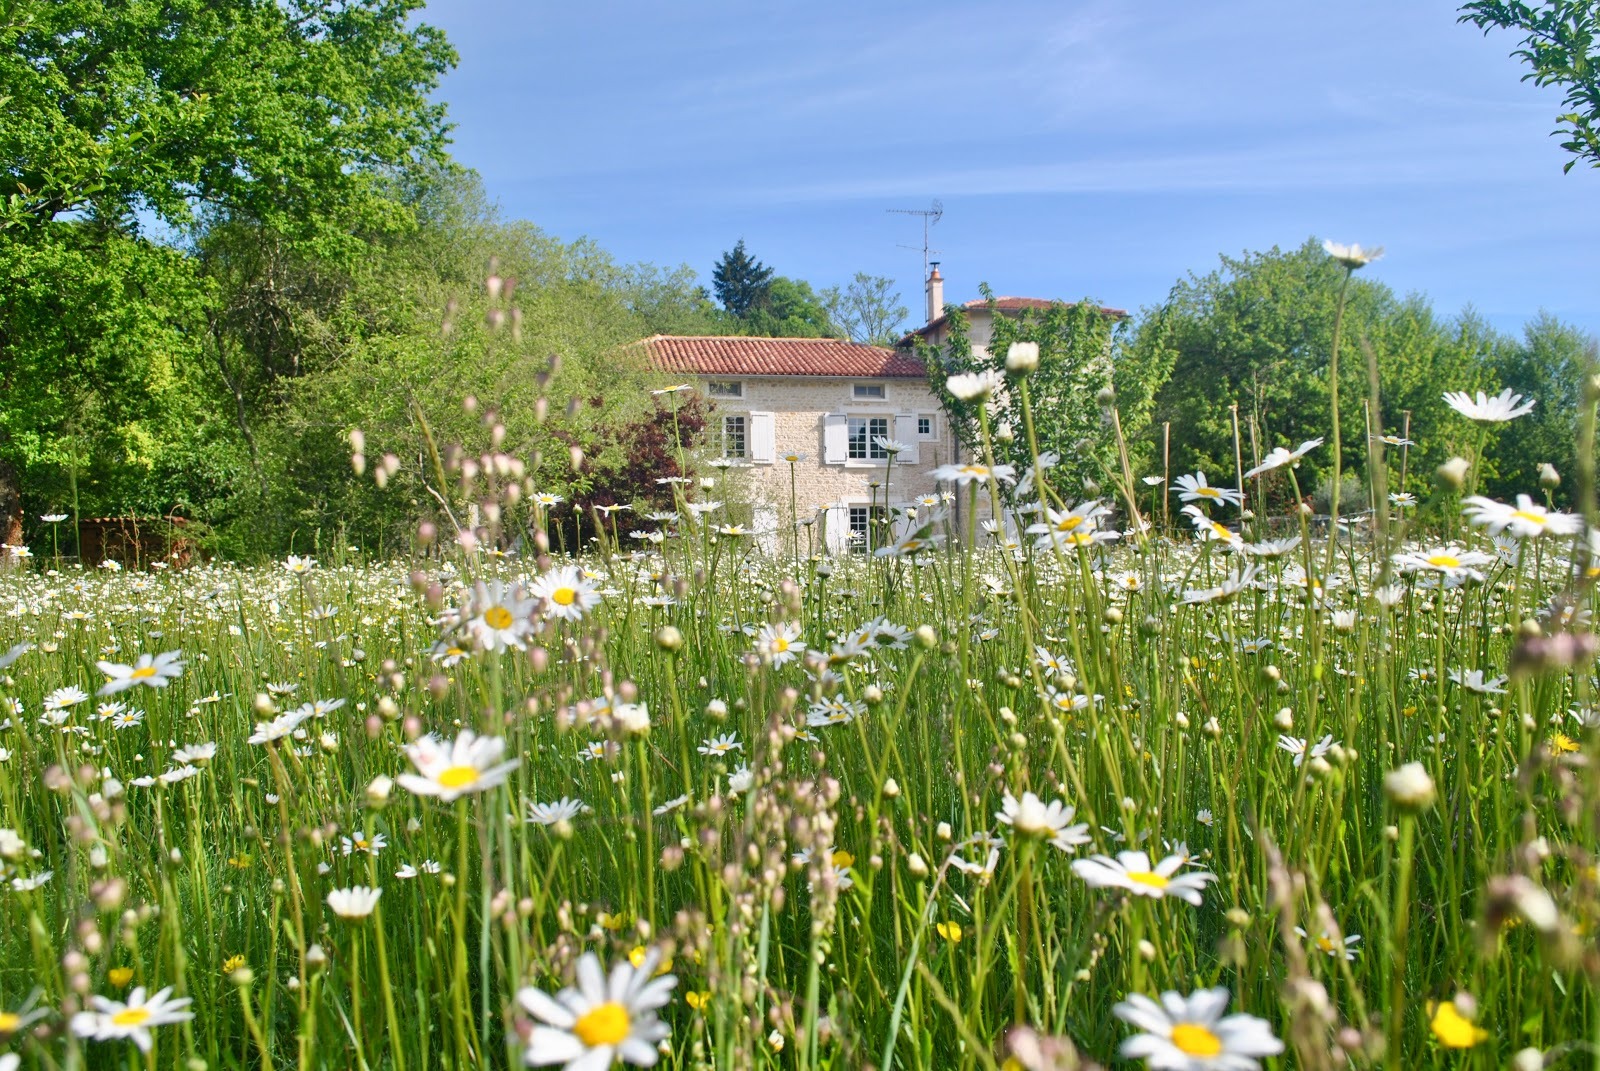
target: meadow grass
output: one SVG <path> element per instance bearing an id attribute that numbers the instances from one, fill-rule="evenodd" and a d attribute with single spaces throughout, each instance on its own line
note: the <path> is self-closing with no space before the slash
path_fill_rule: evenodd
<path id="1" fill-rule="evenodd" d="M 0 695 L 0 843 L 0 1043 L 39 1067 L 515 1067 L 526 1057 L 585 1070 L 654 1055 L 665 1068 L 1060 1068 L 1117 1062 L 1120 1045 L 1153 1031 L 1169 1066 L 1365 1066 L 1599 1065 L 1595 928 L 1600 796 L 1595 765 L 1589 542 L 1565 515 L 1524 508 L 1546 535 L 1492 539 L 1458 519 L 1457 491 L 1437 495 L 1448 530 L 1415 532 L 1404 508 L 1328 537 L 1302 515 L 1279 531 L 1206 494 L 1193 536 L 1138 524 L 1140 492 L 1126 469 L 1121 540 L 1103 511 L 1055 497 L 1044 469 L 1024 476 L 1044 502 L 1007 534 L 963 539 L 937 506 L 882 533 L 882 554 L 808 557 L 801 538 L 770 550 L 686 507 L 661 541 L 603 538 L 580 560 L 461 551 L 372 563 L 342 549 L 269 567 L 130 572 L 38 562 L 0 579 L 0 648 L 13 648 Z M 1135 998 L 1213 989 L 1258 1024 L 1209 1018 L 1172 997 L 1165 1028 Z M 1005 510 L 994 475 L 961 488 L 970 524 L 980 494 Z M 136 655 L 181 651 L 182 671 L 140 671 Z M 622 988 L 594 995 L 591 953 Z"/>

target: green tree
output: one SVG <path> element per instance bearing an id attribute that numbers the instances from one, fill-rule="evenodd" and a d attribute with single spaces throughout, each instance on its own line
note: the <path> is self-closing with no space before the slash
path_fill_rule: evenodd
<path id="1" fill-rule="evenodd" d="M 0 125 L 0 278 L 8 282 L 0 308 L 0 383 L 7 400 L 0 430 L 0 528 L 15 530 L 19 509 L 53 499 L 61 470 L 90 472 L 95 509 L 164 509 L 211 494 L 207 486 L 181 487 L 158 475 L 164 453 L 193 448 L 196 418 L 213 448 L 233 433 L 216 423 L 218 381 L 198 358 L 215 342 L 214 362 L 235 395 L 258 403 L 307 348 L 293 337 L 280 300 L 261 297 L 291 290 L 302 265 L 321 264 L 326 278 L 359 266 L 375 235 L 394 235 L 411 226 L 410 209 L 395 193 L 397 177 L 420 163 L 445 164 L 446 122 L 431 93 L 456 57 L 437 31 L 411 21 L 420 0 L 163 0 L 16 0 L 0 16 L 0 83 L 6 95 L 7 121 Z M 193 255 L 209 233 L 240 228 L 269 243 L 252 275 L 253 308 L 239 311 L 241 270 L 208 273 L 205 257 Z M 232 243 L 235 265 L 248 242 Z M 29 281 L 50 279 L 54 294 Z"/>
<path id="2" fill-rule="evenodd" d="M 851 282 L 843 289 L 832 287 L 823 290 L 820 298 L 831 322 L 854 342 L 881 345 L 893 345 L 901 336 L 903 327 L 910 310 L 901 303 L 901 295 L 894 291 L 894 280 L 858 271 Z"/>
<path id="3" fill-rule="evenodd" d="M 1564 92 L 1564 106 L 1570 110 L 1556 117 L 1562 126 L 1552 133 L 1566 137 L 1561 146 L 1574 156 L 1563 168 L 1568 172 L 1581 160 L 1600 168 L 1600 131 L 1595 126 L 1600 117 L 1600 2 L 1596 0 L 1547 0 L 1543 3 L 1528 3 L 1523 0 L 1475 0 L 1462 6 L 1458 21 L 1471 23 L 1486 33 L 1494 29 L 1508 29 L 1524 35 L 1513 55 L 1532 69 L 1522 79 L 1540 86 L 1559 86 Z"/>
<path id="4" fill-rule="evenodd" d="M 760 301 L 742 319 L 743 333 L 773 337 L 831 337 L 838 333 L 822 300 L 807 282 L 778 275 L 772 279 Z"/>
<path id="5" fill-rule="evenodd" d="M 1595 347 L 1594 337 L 1544 311 L 1525 326 L 1520 342 L 1500 348 L 1496 362 L 1497 385 L 1538 400 L 1533 412 L 1502 427 L 1492 455 L 1493 471 L 1485 486 L 1486 492 L 1508 500 L 1517 493 L 1537 494 L 1540 464 L 1551 463 L 1564 478 L 1558 496 L 1569 503 L 1576 466 L 1580 388 L 1589 352 Z"/>
<path id="6" fill-rule="evenodd" d="M 774 271 L 748 254 L 742 237 L 732 249 L 726 252 L 714 267 L 712 276 L 714 292 L 725 309 L 735 317 L 743 317 L 762 304 L 772 283 Z"/>

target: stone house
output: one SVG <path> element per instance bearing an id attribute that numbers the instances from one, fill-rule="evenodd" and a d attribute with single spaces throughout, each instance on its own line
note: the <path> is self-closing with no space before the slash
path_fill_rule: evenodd
<path id="1" fill-rule="evenodd" d="M 866 543 L 871 517 L 889 506 L 912 506 L 920 496 L 938 493 L 932 470 L 958 457 L 957 445 L 919 359 L 907 351 L 834 339 L 693 336 L 654 336 L 642 341 L 653 368 L 692 383 L 712 407 L 708 438 L 713 462 L 724 462 L 728 501 L 745 496 L 751 505 L 750 524 L 776 546 L 787 543 L 791 497 L 802 525 L 810 520 L 812 548 L 837 552 Z M 880 439 L 901 444 L 892 465 Z"/>

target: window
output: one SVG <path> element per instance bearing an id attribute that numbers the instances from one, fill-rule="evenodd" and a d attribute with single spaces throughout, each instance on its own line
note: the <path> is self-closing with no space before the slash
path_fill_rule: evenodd
<path id="1" fill-rule="evenodd" d="M 879 437 L 886 438 L 890 435 L 888 417 L 850 417 L 848 421 L 848 448 L 847 457 L 851 460 L 886 460 L 889 454 L 876 442 Z"/>
<path id="2" fill-rule="evenodd" d="M 741 381 L 719 381 L 713 380 L 708 383 L 708 392 L 712 397 L 725 398 L 743 398 L 743 385 Z"/>
<path id="3" fill-rule="evenodd" d="M 743 415 L 724 415 L 722 425 L 722 457 L 744 460 L 748 455 L 747 418 Z"/>
<path id="4" fill-rule="evenodd" d="M 853 387 L 853 398 L 859 400 L 884 400 L 886 396 L 886 385 L 881 383 L 855 383 Z"/>
<path id="5" fill-rule="evenodd" d="M 920 415 L 917 419 L 917 431 L 919 438 L 930 439 L 933 437 L 933 420 L 932 416 L 926 415 Z"/>
<path id="6" fill-rule="evenodd" d="M 848 527 L 846 535 L 847 543 L 852 550 L 863 551 L 874 545 L 875 538 L 871 530 L 873 525 L 881 521 L 885 514 L 884 506 L 862 505 L 849 505 L 847 513 Z"/>

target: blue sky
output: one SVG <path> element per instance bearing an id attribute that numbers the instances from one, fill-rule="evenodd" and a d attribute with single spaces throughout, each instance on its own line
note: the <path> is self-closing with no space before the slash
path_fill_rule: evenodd
<path id="1" fill-rule="evenodd" d="M 951 302 L 975 297 L 981 280 L 1003 294 L 1099 301 L 1133 310 L 1160 301 L 1179 277 L 1212 270 L 1219 254 L 1297 245 L 1310 236 L 1386 246 L 1387 256 L 1368 270 L 1400 291 L 1424 291 L 1445 314 L 1469 305 L 1510 331 L 1543 308 L 1600 333 L 1600 173 L 1579 165 L 1569 175 L 1553 129 L 1561 94 L 1522 82 L 1512 35 L 1455 24 L 1455 4 L 1423 0 L 1341 0 L 1337 3 L 1178 2 L 904 3 L 889 0 L 534 4 L 522 0 L 434 0 L 423 17 L 446 31 L 462 60 L 440 90 L 454 117 L 456 158 L 479 171 L 503 209 L 565 239 L 590 236 L 622 260 L 691 265 L 707 281 L 713 261 L 738 238 L 775 270 L 822 286 L 846 282 L 856 270 L 894 277 L 916 320 L 923 309 L 920 250 L 920 221 L 885 211 L 943 202 L 945 218 L 932 230 Z"/>

